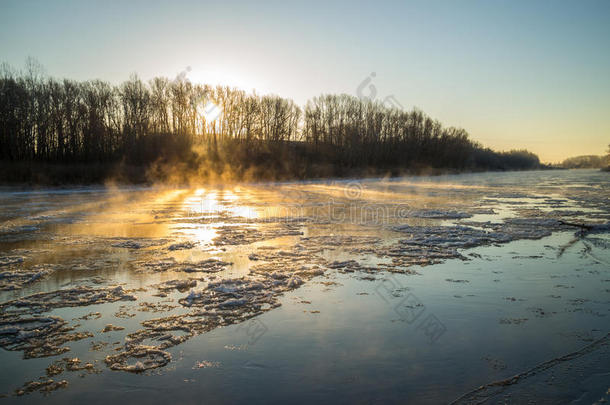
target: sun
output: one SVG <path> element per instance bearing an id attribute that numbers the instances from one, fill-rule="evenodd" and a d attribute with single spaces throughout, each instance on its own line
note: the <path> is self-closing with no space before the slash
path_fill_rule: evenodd
<path id="1" fill-rule="evenodd" d="M 218 119 L 222 114 L 222 109 L 215 103 L 209 100 L 207 103 L 200 105 L 197 109 L 199 114 L 204 118 L 207 123 L 212 123 Z"/>

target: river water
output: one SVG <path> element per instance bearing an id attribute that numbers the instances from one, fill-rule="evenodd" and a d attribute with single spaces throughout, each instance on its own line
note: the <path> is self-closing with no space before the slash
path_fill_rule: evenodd
<path id="1" fill-rule="evenodd" d="M 458 403 L 499 402 L 588 403 L 610 398 L 610 175 L 596 170 L 468 174 L 447 176 L 228 185 L 188 188 L 103 186 L 47 189 L 1 188 L 0 199 L 0 402 L 22 403 L 43 399 L 49 403 L 106 403 L 117 400 L 139 403 L 331 402 L 336 403 Z"/>

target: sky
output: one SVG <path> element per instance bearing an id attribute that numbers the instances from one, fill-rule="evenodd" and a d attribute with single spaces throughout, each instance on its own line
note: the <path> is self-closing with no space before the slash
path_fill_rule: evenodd
<path id="1" fill-rule="evenodd" d="M 473 139 L 497 150 L 528 149 L 538 154 L 544 162 L 556 162 L 573 155 L 604 154 L 610 142 L 610 0 L 488 1 L 294 1 L 174 1 L 0 0 L 0 60 L 20 69 L 28 56 L 38 59 L 49 76 L 81 80 L 100 79 L 119 84 L 135 72 L 144 80 L 157 76 L 175 77 L 183 71 L 191 81 L 232 86 L 290 97 L 303 106 L 309 98 L 325 93 L 342 93 L 370 97 L 409 109 L 417 107 L 447 126 L 465 127 Z"/>

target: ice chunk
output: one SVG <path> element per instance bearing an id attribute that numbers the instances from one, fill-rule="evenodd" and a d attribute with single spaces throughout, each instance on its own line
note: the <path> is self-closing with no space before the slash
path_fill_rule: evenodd
<path id="1" fill-rule="evenodd" d="M 293 276 L 288 280 L 287 284 L 286 284 L 288 288 L 296 288 L 302 285 L 304 282 L 301 278 L 297 276 Z"/>

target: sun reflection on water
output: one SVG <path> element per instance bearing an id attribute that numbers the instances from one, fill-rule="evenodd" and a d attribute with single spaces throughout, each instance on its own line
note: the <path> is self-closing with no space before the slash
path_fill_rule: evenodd
<path id="1" fill-rule="evenodd" d="M 259 214 L 255 208 L 246 204 L 252 197 L 243 191 L 243 189 L 239 189 L 240 196 L 231 190 L 208 190 L 201 188 L 196 190 L 188 197 L 183 201 L 183 208 L 189 216 L 210 217 L 220 217 L 224 216 L 237 217 L 248 219 L 254 219 L 259 217 Z"/>

